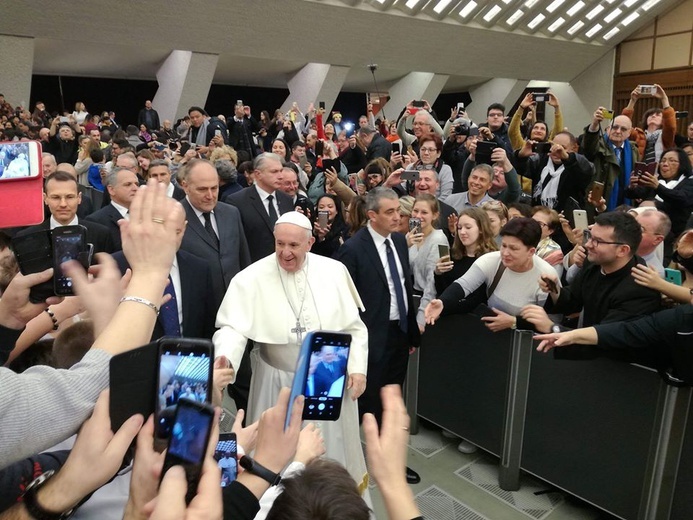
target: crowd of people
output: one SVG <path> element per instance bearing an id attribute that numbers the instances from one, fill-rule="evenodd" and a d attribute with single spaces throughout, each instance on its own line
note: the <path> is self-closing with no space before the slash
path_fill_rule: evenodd
<path id="1" fill-rule="evenodd" d="M 5 441 L 0 457 L 4 518 L 36 517 L 37 512 L 98 511 L 98 496 L 128 478 L 131 492 L 119 511 L 127 517 L 181 518 L 238 518 L 301 518 L 329 503 L 327 518 L 368 518 L 369 512 L 368 472 L 380 485 L 390 519 L 411 519 L 419 515 L 408 485 L 421 479 L 406 463 L 408 420 L 401 396 L 410 352 L 441 316 L 483 310 L 481 319 L 492 332 L 520 328 L 538 332 L 539 349 L 570 360 L 604 356 L 651 365 L 677 384 L 693 384 L 693 360 L 679 334 L 689 330 L 693 287 L 693 122 L 677 136 L 675 113 L 663 88 L 635 89 L 621 115 L 597 106 L 590 121 L 565 121 L 555 93 L 526 94 L 511 119 L 500 102 L 489 105 L 485 121 L 473 121 L 458 107 L 442 122 L 426 100 L 411 100 L 394 120 L 381 119 L 371 103 L 352 130 L 338 112 L 293 104 L 287 113 L 261 111 L 258 117 L 239 99 L 230 115 L 213 116 L 193 105 L 179 121 L 162 120 L 148 100 L 132 124 L 119 124 L 113 112 L 90 113 L 80 101 L 72 113 L 52 114 L 38 101 L 32 112 L 0 100 L 0 141 L 40 140 L 43 148 L 45 219 L 39 226 L 0 230 L 0 353 L 11 369 L 2 368 L 1 432 Z M 111 357 L 164 336 L 206 337 L 215 343 L 213 394 L 216 404 L 227 390 L 240 411 L 235 427 L 242 470 L 236 482 L 221 481 L 213 434 L 196 496 L 186 507 L 184 475 L 174 467 L 156 489 L 161 457 L 152 447 L 153 421 L 137 415 L 112 434 L 108 414 L 108 362 Z M 89 279 L 77 264 L 57 266 L 73 279 L 76 296 L 29 302 L 29 287 L 52 278 L 52 271 L 20 275 L 10 238 L 71 225 L 83 225 L 99 261 Z M 338 421 L 301 427 L 302 397 L 295 402 L 285 429 L 289 390 L 304 333 L 321 329 L 344 331 L 353 336 L 347 361 L 342 349 L 327 347 L 312 361 L 306 395 L 333 395 L 336 379 L 346 365 L 342 411 Z M 157 392 L 163 408 L 181 397 L 205 401 L 206 384 L 172 379 Z M 646 95 L 659 99 L 662 107 L 647 110 L 639 127 L 632 120 L 637 101 Z M 120 472 L 124 453 L 137 435 L 133 472 Z M 28 487 L 22 503 L 11 507 L 35 476 L 35 466 L 58 470 Z M 83 425 L 71 450 L 58 457 L 50 452 Z M 535 120 L 538 102 L 553 113 L 553 125 Z M 56 364 L 58 344 L 71 353 L 69 364 Z M 477 447 L 460 438 L 459 450 L 469 454 Z M 368 471 L 359 435 L 361 425 L 365 431 Z M 323 494 L 310 493 L 317 481 Z M 674 338 L 664 345 L 656 335 Z M 96 472 L 89 461 L 102 460 Z M 49 416 L 51 429 L 40 428 Z"/>

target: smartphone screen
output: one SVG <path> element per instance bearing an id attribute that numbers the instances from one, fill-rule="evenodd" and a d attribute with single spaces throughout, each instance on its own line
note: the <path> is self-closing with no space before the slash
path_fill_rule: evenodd
<path id="1" fill-rule="evenodd" d="M 396 142 L 395 142 L 393 143 L 392 144 L 392 153 L 396 153 L 400 154 L 401 152 L 401 147 L 400 143 Z"/>
<path id="2" fill-rule="evenodd" d="M 41 144 L 37 141 L 23 141 L 19 142 L 0 142 L 0 228 L 9 227 L 22 227 L 41 223 L 44 219 L 43 182 L 41 156 Z"/>
<path id="3" fill-rule="evenodd" d="M 322 156 L 324 152 L 324 142 L 320 140 L 317 140 L 315 144 L 315 152 L 317 156 Z"/>
<path id="4" fill-rule="evenodd" d="M 156 410 L 156 437 L 161 439 L 170 437 L 172 424 L 176 406 L 181 398 L 203 403 L 211 403 L 211 391 L 213 360 L 213 345 L 210 340 L 182 338 L 162 338 L 159 342 L 158 368 Z"/>
<path id="5" fill-rule="evenodd" d="M 215 448 L 214 457 L 221 472 L 221 487 L 226 487 L 237 478 L 237 469 L 238 465 L 237 456 L 237 439 L 235 433 L 223 433 L 219 435 L 219 439 Z"/>
<path id="6" fill-rule="evenodd" d="M 320 109 L 324 110 L 325 108 L 325 102 L 323 101 L 319 101 L 319 109 Z"/>
<path id="7" fill-rule="evenodd" d="M 62 271 L 62 264 L 72 260 L 81 260 L 82 254 L 87 250 L 86 243 L 86 229 L 82 226 L 64 226 L 55 228 L 52 232 L 53 255 L 54 271 L 54 284 L 55 294 L 60 296 L 73 295 L 73 283 L 71 278 L 64 275 Z"/>
<path id="8" fill-rule="evenodd" d="M 340 417 L 342 399 L 346 385 L 348 357 L 352 338 L 350 334 L 327 331 L 312 331 L 304 338 L 297 362 L 285 424 L 285 430 L 290 422 L 294 400 L 299 395 L 305 395 L 305 401 L 302 419 L 307 420 L 336 420 Z"/>
<path id="9" fill-rule="evenodd" d="M 421 232 L 421 219 L 420 219 L 416 217 L 410 217 L 409 220 L 409 228 L 410 232 L 412 232 L 416 234 Z"/>
<path id="10" fill-rule="evenodd" d="M 450 253 L 450 250 L 448 245 L 443 244 L 439 244 L 438 247 L 439 258 L 449 257 Z"/>
<path id="11" fill-rule="evenodd" d="M 304 420 L 338 420 L 341 410 L 341 403 L 346 385 L 347 371 L 347 363 L 349 356 L 351 337 L 342 333 L 320 332 L 311 336 L 311 342 L 309 368 L 304 387 L 305 403 L 303 415 Z"/>
<path id="12" fill-rule="evenodd" d="M 181 399 L 178 403 L 175 415 L 172 421 L 172 430 L 169 440 L 168 447 L 161 475 L 162 480 L 167 471 L 173 466 L 180 465 L 184 468 L 188 485 L 186 497 L 186 503 L 190 502 L 195 496 L 212 428 L 215 413 L 213 408 L 207 404 L 185 399 Z"/>

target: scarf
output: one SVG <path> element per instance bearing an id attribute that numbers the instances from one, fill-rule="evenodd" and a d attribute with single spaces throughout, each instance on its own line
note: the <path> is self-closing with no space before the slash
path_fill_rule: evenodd
<path id="1" fill-rule="evenodd" d="M 557 203 L 557 193 L 561 175 L 566 167 L 562 163 L 557 167 L 549 157 L 546 165 L 543 169 L 541 173 L 540 181 L 535 188 L 534 198 L 540 200 L 541 205 L 554 209 Z"/>
<path id="2" fill-rule="evenodd" d="M 207 146 L 208 144 L 206 140 L 207 130 L 208 125 L 209 127 L 209 120 L 207 117 L 200 126 L 197 133 L 195 140 L 195 144 L 202 146 Z"/>
<path id="3" fill-rule="evenodd" d="M 620 171 L 620 173 L 615 180 L 607 201 L 607 211 L 612 211 L 621 204 L 626 204 L 630 205 L 631 201 L 623 195 L 625 189 L 629 184 L 631 172 L 633 171 L 633 164 L 632 147 L 627 139 L 623 144 Z M 617 157 L 615 147 L 606 134 L 604 136 L 605 141 L 612 151 L 615 157 Z"/>
<path id="4" fill-rule="evenodd" d="M 663 179 L 659 179 L 659 184 L 669 189 L 673 189 L 681 182 L 687 177 L 681 174 L 675 179 L 667 181 Z M 655 199 L 660 202 L 664 202 L 658 194 Z"/>

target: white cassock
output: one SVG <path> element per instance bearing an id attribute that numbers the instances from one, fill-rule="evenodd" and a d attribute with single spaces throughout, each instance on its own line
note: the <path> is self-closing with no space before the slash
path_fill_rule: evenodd
<path id="1" fill-rule="evenodd" d="M 295 273 L 289 273 L 280 267 L 274 254 L 257 261 L 236 275 L 231 281 L 217 315 L 216 326 L 220 329 L 214 334 L 215 356 L 226 356 L 238 372 L 248 338 L 252 339 L 256 345 L 251 354 L 252 374 L 247 415 L 249 424 L 258 420 L 263 411 L 275 405 L 281 387 L 291 387 L 300 346 L 295 331 L 297 314 L 303 303 L 299 322 L 307 331 L 322 330 L 342 331 L 353 335 L 347 369 L 350 374 L 367 374 L 368 348 L 367 328 L 360 318 L 359 310 L 363 305 L 346 267 L 338 261 L 308 253 L 303 268 Z M 346 390 L 339 420 L 318 422 L 325 440 L 326 456 L 343 464 L 357 483 L 361 483 L 367 472 L 359 435 L 359 422 L 357 402 L 353 400 Z"/>

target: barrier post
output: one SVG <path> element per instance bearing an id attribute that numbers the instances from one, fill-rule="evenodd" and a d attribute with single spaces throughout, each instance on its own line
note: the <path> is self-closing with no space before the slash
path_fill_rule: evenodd
<path id="1" fill-rule="evenodd" d="M 668 385 L 662 382 L 660 389 L 657 411 L 658 422 L 653 432 L 647 469 L 638 517 L 638 520 L 669 520 L 676 484 L 676 480 L 691 402 L 691 388 L 681 388 Z"/>
<path id="2" fill-rule="evenodd" d="M 418 389 L 419 367 L 419 348 L 415 348 L 412 354 L 409 355 L 409 359 L 404 391 L 404 395 L 407 412 L 410 418 L 410 434 L 414 435 L 418 434 L 419 424 L 417 412 L 418 412 Z"/>
<path id="3" fill-rule="evenodd" d="M 533 331 L 521 330 L 515 330 L 513 334 L 505 408 L 505 413 L 499 472 L 499 485 L 503 490 L 514 491 L 520 489 L 520 467 L 527 401 L 533 344 Z"/>

